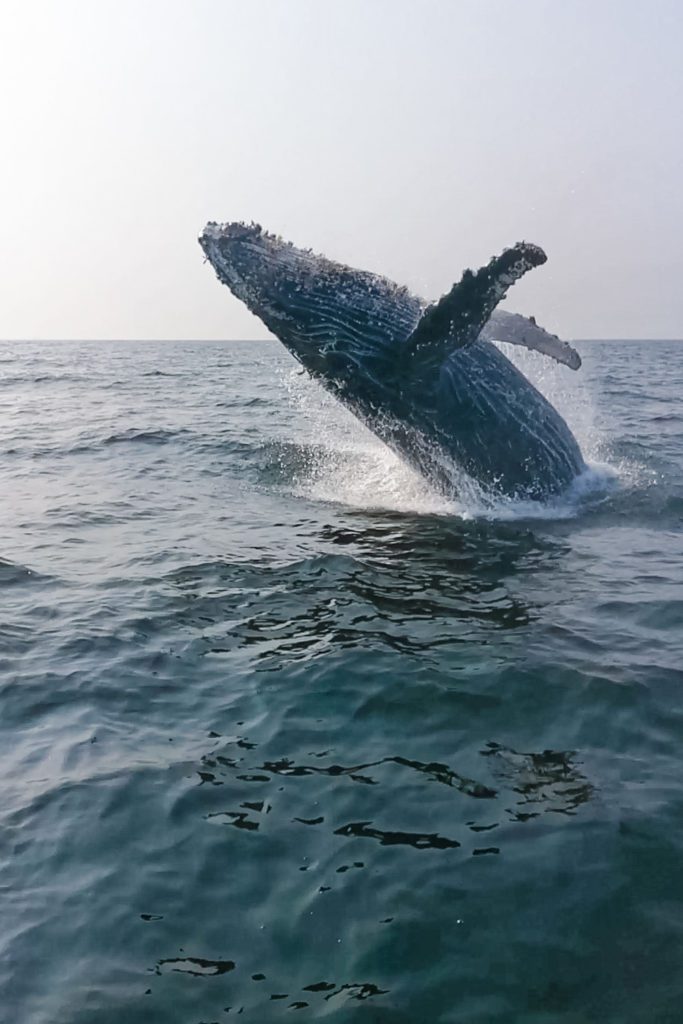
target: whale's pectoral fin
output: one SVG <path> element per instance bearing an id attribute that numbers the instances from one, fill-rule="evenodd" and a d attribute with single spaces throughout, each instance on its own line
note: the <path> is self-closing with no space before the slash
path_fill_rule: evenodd
<path id="1" fill-rule="evenodd" d="M 466 270 L 460 281 L 436 303 L 427 308 L 411 335 L 404 344 L 403 354 L 409 358 L 416 357 L 421 362 L 423 357 L 431 364 L 442 361 L 451 350 L 474 342 L 496 307 L 511 286 L 529 270 L 546 262 L 547 258 L 543 250 L 532 244 L 521 242 L 494 258 L 484 267 L 475 272 Z"/>
<path id="2" fill-rule="evenodd" d="M 484 340 L 499 341 L 519 345 L 546 355 L 574 370 L 578 370 L 582 363 L 580 355 L 571 345 L 548 332 L 538 325 L 533 317 L 529 318 L 501 310 L 497 310 L 483 328 L 479 337 Z"/>

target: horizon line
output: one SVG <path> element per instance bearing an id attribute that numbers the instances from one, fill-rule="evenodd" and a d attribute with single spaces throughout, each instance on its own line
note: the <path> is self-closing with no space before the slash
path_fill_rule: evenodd
<path id="1" fill-rule="evenodd" d="M 0 344 L 61 343 L 125 343 L 152 344 L 164 343 L 173 344 L 179 343 L 198 344 L 223 344 L 242 343 L 247 344 L 280 343 L 278 338 L 268 337 L 251 339 L 241 338 L 181 338 L 89 337 L 74 338 L 60 337 L 26 337 L 24 338 L 0 338 Z M 611 342 L 632 343 L 636 342 L 673 343 L 683 343 L 683 334 L 679 337 L 627 337 L 623 338 L 615 336 L 572 338 L 566 339 L 574 343 L 596 343 Z"/>

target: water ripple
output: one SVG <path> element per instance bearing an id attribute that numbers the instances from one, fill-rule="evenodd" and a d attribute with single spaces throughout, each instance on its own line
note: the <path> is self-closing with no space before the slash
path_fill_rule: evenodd
<path id="1" fill-rule="evenodd" d="M 584 344 L 581 376 L 515 356 L 569 419 L 595 468 L 571 495 L 540 510 L 469 490 L 451 500 L 437 494 L 317 390 L 274 344 L 3 345 L 3 441 L 0 453 L 0 694 L 2 698 L 0 888 L 4 897 L 0 993 L 5 1017 L 34 1024 L 204 1024 L 233 1017 L 265 1024 L 291 1016 L 357 1022 L 640 1021 L 675 1020 L 682 1001 L 681 828 L 683 459 L 678 412 L 683 346 Z"/>

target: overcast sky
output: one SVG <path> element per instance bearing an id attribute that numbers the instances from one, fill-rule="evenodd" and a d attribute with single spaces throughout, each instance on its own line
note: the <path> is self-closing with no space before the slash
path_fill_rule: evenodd
<path id="1" fill-rule="evenodd" d="M 0 338 L 259 338 L 267 334 L 204 266 L 196 237 L 207 220 L 253 219 L 296 242 L 351 264 L 385 273 L 431 298 L 446 290 L 461 274 L 522 237 L 545 247 L 550 261 L 514 289 L 506 304 L 568 337 L 683 337 L 683 2 L 679 0 L 126 0 L 0 0 Z"/>

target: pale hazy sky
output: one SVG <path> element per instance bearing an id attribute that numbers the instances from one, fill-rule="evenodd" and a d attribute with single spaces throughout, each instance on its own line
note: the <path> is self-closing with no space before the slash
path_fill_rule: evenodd
<path id="1" fill-rule="evenodd" d="M 0 0 L 0 338 L 256 338 L 267 334 L 203 265 L 196 237 L 207 220 L 255 219 L 297 243 L 401 281 L 434 298 L 470 267 L 523 237 L 545 247 L 550 261 L 514 289 L 507 304 L 568 337 L 683 337 L 683 0 Z"/>

